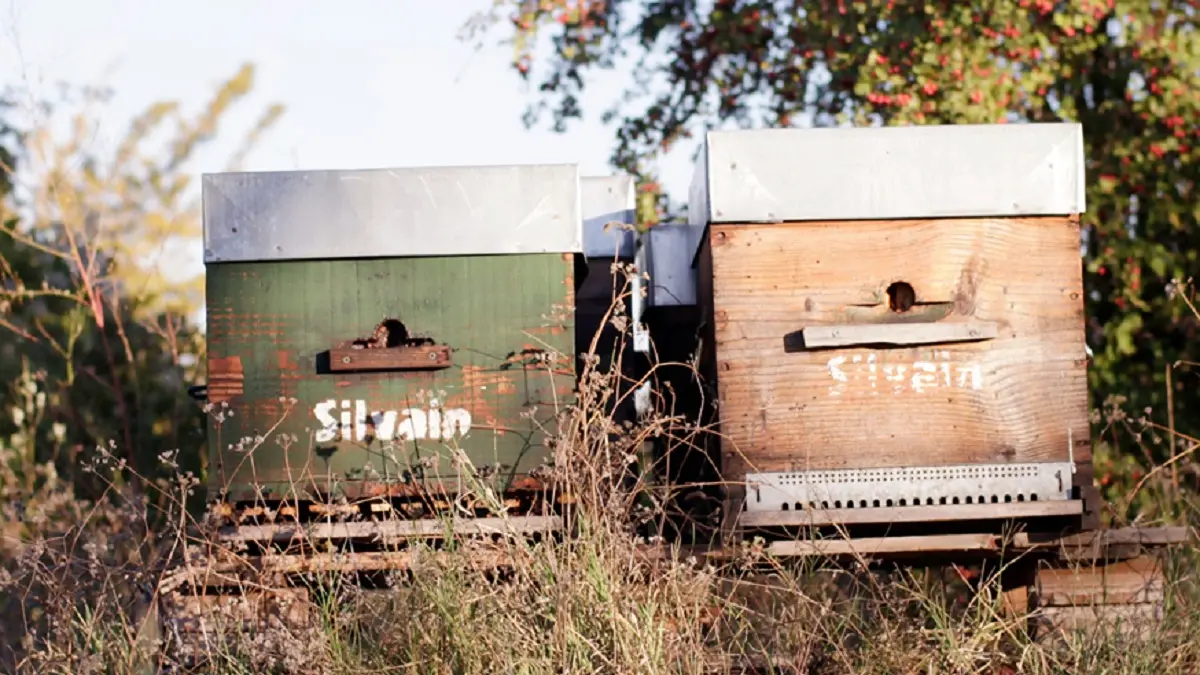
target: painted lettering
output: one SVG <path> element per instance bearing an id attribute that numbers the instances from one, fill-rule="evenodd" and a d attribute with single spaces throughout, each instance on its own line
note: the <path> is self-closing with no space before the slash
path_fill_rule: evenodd
<path id="1" fill-rule="evenodd" d="M 436 399 L 430 401 L 429 409 L 413 408 L 369 412 L 365 400 L 341 400 L 338 418 L 333 415 L 339 407 L 339 401 L 331 399 L 316 404 L 313 408 L 313 413 L 321 427 L 316 431 L 315 440 L 319 443 L 329 443 L 337 441 L 366 441 L 373 438 L 383 441 L 439 440 L 448 441 L 458 436 L 464 436 L 470 431 L 472 419 L 469 411 L 459 408 L 442 409 Z"/>
<path id="2" fill-rule="evenodd" d="M 897 359 L 895 355 L 870 352 L 863 354 L 841 355 L 831 358 L 826 365 L 833 383 L 829 389 L 830 396 L 841 396 L 851 384 L 864 384 L 872 396 L 882 392 L 897 395 L 906 392 L 922 393 L 948 388 L 978 390 L 982 389 L 982 369 L 978 363 L 953 363 L 948 351 L 936 351 L 927 359 Z"/>

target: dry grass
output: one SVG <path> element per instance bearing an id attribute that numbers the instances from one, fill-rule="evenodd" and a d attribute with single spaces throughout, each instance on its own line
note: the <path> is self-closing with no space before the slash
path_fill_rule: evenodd
<path id="1" fill-rule="evenodd" d="M 973 594 L 953 569 L 879 570 L 856 565 L 826 570 L 761 558 L 748 546 L 742 561 L 719 569 L 691 558 L 651 565 L 639 552 L 634 526 L 660 517 L 668 496 L 661 489 L 626 479 L 646 439 L 667 436 L 686 446 L 699 430 L 665 413 L 618 426 L 606 413 L 615 396 L 632 395 L 588 361 L 578 405 L 566 409 L 555 432 L 560 452 L 551 470 L 578 495 L 575 536 L 557 544 L 514 537 L 487 545 L 510 563 L 499 577 L 472 564 L 481 543 L 457 541 L 458 553 L 438 555 L 417 545 L 409 573 L 390 571 L 370 577 L 331 572 L 284 578 L 270 574 L 240 574 L 240 591 L 306 598 L 312 604 L 272 609 L 245 623 L 236 607 L 206 612 L 198 649 L 206 662 L 203 673 L 700 673 L 731 672 L 740 664 L 774 664 L 781 673 L 1193 673 L 1200 665 L 1200 612 L 1194 578 L 1195 549 L 1172 552 L 1165 622 L 1149 636 L 1131 637 L 1099 629 L 1061 641 L 1034 642 L 1023 629 L 1023 619 L 1004 615 L 993 583 Z M 198 485 L 187 473 L 170 482 L 143 480 L 123 465 L 111 448 L 101 447 L 87 470 L 110 486 L 104 498 L 87 504 L 76 498 L 70 485 L 42 472 L 36 499 L 4 503 L 6 522 L 23 524 L 5 537 L 4 566 L 0 571 L 5 671 L 26 673 L 150 673 L 178 667 L 180 636 L 157 628 L 158 583 L 169 568 L 203 564 L 195 553 L 215 546 L 185 507 Z M 24 480 L 10 463 L 1 465 L 5 482 Z M 150 502 L 165 506 L 168 517 L 151 517 Z M 619 309 L 609 320 L 626 328 Z"/>

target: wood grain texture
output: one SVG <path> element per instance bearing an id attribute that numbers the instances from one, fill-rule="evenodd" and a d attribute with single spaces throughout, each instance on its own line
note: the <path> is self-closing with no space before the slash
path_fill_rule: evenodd
<path id="1" fill-rule="evenodd" d="M 870 556 L 892 554 L 986 551 L 994 552 L 1000 550 L 1000 538 L 990 534 L 955 534 L 951 535 L 938 535 L 809 540 L 777 541 L 770 543 L 767 550 L 770 554 L 780 557 L 834 556 L 855 555 Z"/>
<path id="2" fill-rule="evenodd" d="M 1049 552 L 1055 554 L 1060 560 L 1073 561 L 1089 561 L 1102 560 L 1113 561 L 1134 558 L 1154 549 L 1167 547 L 1185 542 L 1190 539 L 1190 530 L 1185 527 L 1128 527 L 1118 529 L 1089 531 L 1063 537 L 1049 534 L 1017 533 L 1012 543 L 1015 550 Z"/>
<path id="3" fill-rule="evenodd" d="M 1073 567 L 1039 569 L 1034 587 L 1038 606 L 1077 606 L 1160 603 L 1164 600 L 1164 577 L 1161 561 L 1155 556 L 1148 555 L 1125 561 Z"/>
<path id="4" fill-rule="evenodd" d="M 726 480 L 743 480 L 746 471 L 779 471 L 1067 460 L 1071 444 L 1076 463 L 1091 466 L 1078 220 L 1066 217 L 1039 218 L 837 222 L 712 226 L 707 237 L 712 268 L 711 306 Z M 918 346 L 785 350 L 785 337 L 813 325 L 995 322 L 998 334 L 992 340 Z M 888 286 L 903 280 L 915 290 L 915 306 L 901 314 L 889 309 Z"/>
<path id="5" fill-rule="evenodd" d="M 933 322 L 929 323 L 855 324 L 828 326 L 811 325 L 801 332 L 804 348 L 852 347 L 872 345 L 921 345 L 954 342 L 968 342 L 992 339 L 997 336 L 997 325 L 992 322 Z"/>
<path id="6" fill-rule="evenodd" d="M 1046 636 L 1081 631 L 1090 634 L 1098 627 L 1105 629 L 1119 628 L 1122 633 L 1147 636 L 1161 626 L 1165 603 L 1164 573 L 1161 560 L 1156 555 L 1146 555 L 1130 560 L 1090 565 L 1038 569 L 1030 597 L 1038 632 Z"/>

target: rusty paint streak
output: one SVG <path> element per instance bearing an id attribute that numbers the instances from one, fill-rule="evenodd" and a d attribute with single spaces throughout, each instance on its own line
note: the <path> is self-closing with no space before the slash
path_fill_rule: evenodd
<path id="1" fill-rule="evenodd" d="M 292 357 L 292 353 L 287 350 L 276 351 L 276 359 L 279 370 L 279 376 L 280 394 L 285 397 L 294 397 L 297 392 L 297 383 L 304 378 L 299 362 Z"/>
<path id="2" fill-rule="evenodd" d="M 283 371 L 300 371 L 300 366 L 298 362 L 291 360 L 291 355 L 289 351 L 285 350 L 281 350 L 276 353 L 278 366 Z"/>
<path id="3" fill-rule="evenodd" d="M 210 338 L 227 339 L 262 337 L 276 338 L 286 335 L 290 322 L 287 316 L 276 314 L 239 314 L 229 311 L 210 314 L 208 319 Z"/>
<path id="4" fill-rule="evenodd" d="M 277 419 L 282 414 L 283 410 L 278 401 L 257 401 L 254 407 L 254 414 L 256 418 L 272 420 Z"/>
<path id="5" fill-rule="evenodd" d="M 208 363 L 208 401 L 216 403 L 226 401 L 243 394 L 244 372 L 240 357 L 236 356 L 226 357 L 227 358 L 210 357 Z"/>
<path id="6" fill-rule="evenodd" d="M 462 384 L 460 390 L 447 397 L 446 406 L 467 408 L 473 417 L 494 420 L 499 413 L 495 407 L 496 397 L 516 395 L 518 390 L 510 376 L 494 370 L 489 370 L 480 366 L 464 365 L 461 370 Z"/>
<path id="7" fill-rule="evenodd" d="M 565 253 L 562 258 L 566 264 L 566 272 L 564 275 L 563 283 L 565 288 L 564 297 L 564 301 L 567 306 L 572 307 L 575 305 L 574 253 Z"/>

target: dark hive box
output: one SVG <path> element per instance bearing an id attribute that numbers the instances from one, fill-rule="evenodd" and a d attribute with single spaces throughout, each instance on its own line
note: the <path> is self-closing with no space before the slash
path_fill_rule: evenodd
<path id="1" fill-rule="evenodd" d="M 635 415 L 633 395 L 627 389 L 637 381 L 639 364 L 634 345 L 641 329 L 629 322 L 638 302 L 624 275 L 613 267 L 633 264 L 636 244 L 635 221 L 635 181 L 631 175 L 582 177 L 580 181 L 585 266 L 577 283 L 575 337 L 578 373 L 584 372 L 582 357 L 590 352 L 597 357 L 596 372 L 608 374 L 603 380 L 606 390 L 611 383 L 618 385 L 602 402 L 615 421 L 631 420 Z M 621 374 L 615 377 L 614 368 Z"/>

